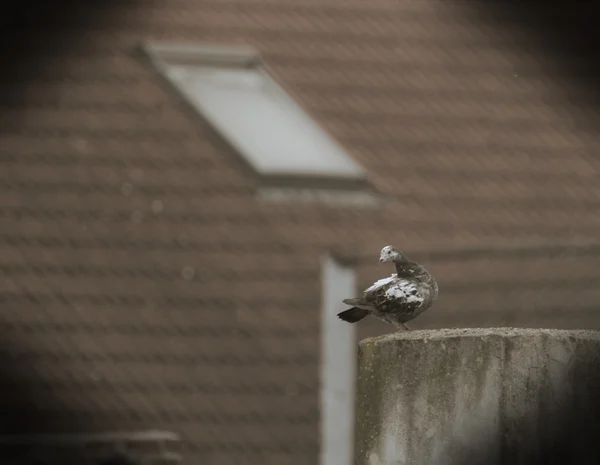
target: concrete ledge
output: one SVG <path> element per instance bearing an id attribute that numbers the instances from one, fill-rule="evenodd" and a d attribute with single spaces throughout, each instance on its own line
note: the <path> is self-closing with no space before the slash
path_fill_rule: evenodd
<path id="1" fill-rule="evenodd" d="M 600 332 L 501 328 L 401 332 L 382 337 L 367 339 L 360 343 L 357 391 L 356 455 L 358 465 L 445 465 L 562 463 L 600 463 L 599 444 L 600 411 L 597 397 L 600 393 Z"/>

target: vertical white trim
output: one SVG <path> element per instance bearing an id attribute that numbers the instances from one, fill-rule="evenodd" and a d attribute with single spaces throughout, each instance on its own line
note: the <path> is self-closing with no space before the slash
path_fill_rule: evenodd
<path id="1" fill-rule="evenodd" d="M 342 299 L 352 297 L 355 292 L 356 277 L 353 269 L 343 266 L 327 255 L 323 261 L 322 270 L 321 355 L 320 376 L 321 432 L 320 465 L 349 465 L 353 463 L 354 449 L 354 416 L 356 357 L 356 327 L 339 319 L 336 314 L 348 307 L 342 303 Z"/>

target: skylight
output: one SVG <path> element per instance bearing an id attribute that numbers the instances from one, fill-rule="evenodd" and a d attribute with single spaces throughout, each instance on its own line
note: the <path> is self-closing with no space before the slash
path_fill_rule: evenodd
<path id="1" fill-rule="evenodd" d="M 301 187 L 338 187 L 353 188 L 366 187 L 365 173 L 362 167 L 298 105 L 266 71 L 256 51 L 246 47 L 189 46 L 156 44 L 148 44 L 146 50 L 160 71 L 252 168 L 266 186 Z"/>

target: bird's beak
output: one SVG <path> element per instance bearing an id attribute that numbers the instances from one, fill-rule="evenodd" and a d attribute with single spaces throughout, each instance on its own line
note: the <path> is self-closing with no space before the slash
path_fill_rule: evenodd
<path id="1" fill-rule="evenodd" d="M 380 258 L 379 261 L 380 264 L 384 263 L 385 259 L 384 258 Z"/>

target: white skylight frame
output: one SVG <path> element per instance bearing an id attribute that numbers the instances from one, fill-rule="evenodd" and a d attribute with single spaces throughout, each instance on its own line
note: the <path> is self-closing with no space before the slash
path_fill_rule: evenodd
<path id="1" fill-rule="evenodd" d="M 142 46 L 155 66 L 189 103 L 234 149 L 258 177 L 260 185 L 268 188 L 279 187 L 297 189 L 313 188 L 318 189 L 373 191 L 366 179 L 366 173 L 362 166 L 299 105 L 267 72 L 257 51 L 245 46 L 185 45 L 148 42 Z M 235 112 L 231 111 L 226 102 L 246 102 Z"/>

